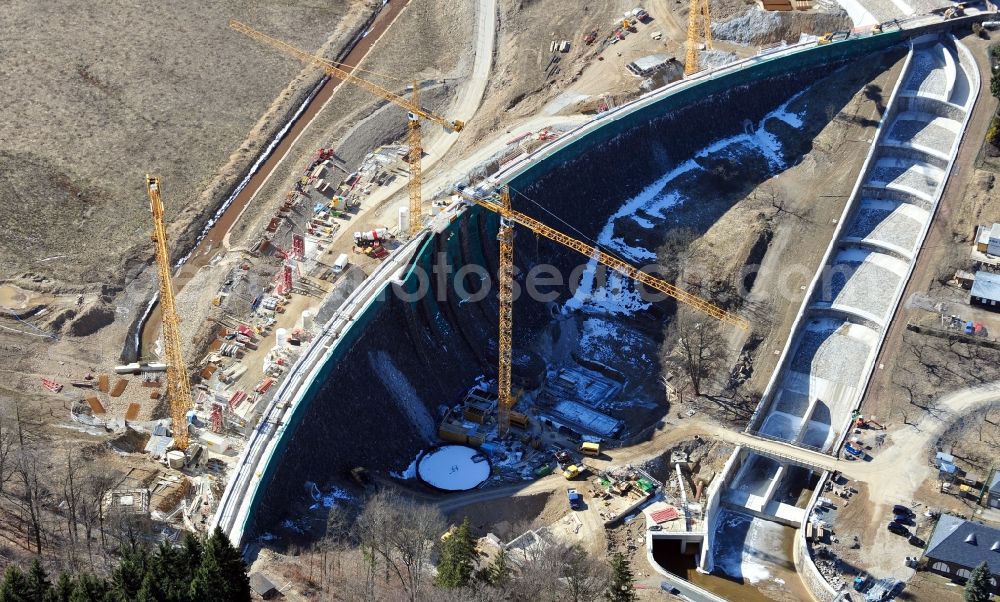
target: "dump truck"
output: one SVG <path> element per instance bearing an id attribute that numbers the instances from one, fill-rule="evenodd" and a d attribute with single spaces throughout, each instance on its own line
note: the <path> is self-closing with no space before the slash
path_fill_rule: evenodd
<path id="1" fill-rule="evenodd" d="M 568 499 L 571 510 L 578 510 L 582 508 L 582 497 L 576 489 L 569 489 L 567 492 Z"/>

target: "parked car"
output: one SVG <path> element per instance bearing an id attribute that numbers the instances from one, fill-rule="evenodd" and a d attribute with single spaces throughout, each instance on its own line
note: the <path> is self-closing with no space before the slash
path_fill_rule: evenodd
<path id="1" fill-rule="evenodd" d="M 680 590 L 672 585 L 666 581 L 662 581 L 661 584 L 661 589 L 672 595 L 678 596 L 677 595 L 681 594 Z"/>
<path id="2" fill-rule="evenodd" d="M 911 516 L 915 513 L 911 509 L 903 505 L 898 504 L 894 505 L 892 510 L 895 515 L 904 515 Z"/>
<path id="3" fill-rule="evenodd" d="M 896 515 L 894 518 L 894 522 L 904 525 L 915 525 L 914 519 L 909 515 Z"/>
<path id="4" fill-rule="evenodd" d="M 922 548 L 927 544 L 924 540 L 915 535 L 911 535 L 908 540 L 910 544 L 916 547 Z"/>
<path id="5" fill-rule="evenodd" d="M 895 534 L 902 536 L 911 536 L 910 531 L 904 526 L 896 522 L 892 522 L 887 525 L 887 530 Z"/>
<path id="6" fill-rule="evenodd" d="M 662 526 L 660 525 L 652 525 L 649 527 L 649 531 L 658 532 L 658 531 L 662 531 Z"/>

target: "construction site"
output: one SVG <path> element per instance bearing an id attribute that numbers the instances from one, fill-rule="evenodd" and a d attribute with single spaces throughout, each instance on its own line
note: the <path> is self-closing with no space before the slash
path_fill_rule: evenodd
<path id="1" fill-rule="evenodd" d="M 1 212 L 0 347 L 4 356 L 0 436 L 0 565 L 40 559 L 53 569 L 108 571 L 115 551 L 105 529 L 181 547 L 185 533 L 221 531 L 242 551 L 251 575 L 291 599 L 447 599 L 440 583 L 442 551 L 465 523 L 476 540 L 473 578 L 459 599 L 523 599 L 551 589 L 551 600 L 582 599 L 569 559 L 576 549 L 601 570 L 622 558 L 630 564 L 637 600 L 959 600 L 979 552 L 951 552 L 952 531 L 1000 528 L 1000 431 L 990 413 L 1000 406 L 1000 233 L 998 103 L 991 84 L 1000 61 L 995 4 L 944 0 L 579 0 L 350 0 L 206 6 L 102 7 L 87 11 L 61 0 L 50 8 L 15 0 L 8 27 L 30 32 L 0 42 L 9 118 L 0 121 Z M 385 495 L 421 509 L 392 523 L 418 531 L 425 509 L 445 524 L 403 576 L 373 575 L 359 527 Z M 482 572 L 509 559 L 513 581 L 503 591 Z M 73 29 L 80 45 L 47 44 Z M 996 595 L 1000 564 L 986 557 Z"/>

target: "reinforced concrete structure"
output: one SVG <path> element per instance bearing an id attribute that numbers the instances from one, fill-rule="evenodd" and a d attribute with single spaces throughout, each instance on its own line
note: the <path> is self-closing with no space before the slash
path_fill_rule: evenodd
<path id="1" fill-rule="evenodd" d="M 979 70 L 970 52 L 950 35 L 931 34 L 914 39 L 902 74 L 889 101 L 873 145 L 822 264 L 813 279 L 776 369 L 748 426 L 747 433 L 782 445 L 825 453 L 835 452 L 846 439 L 890 322 L 895 313 L 942 193 L 980 87 Z M 792 526 L 800 526 L 811 510 L 828 467 L 825 462 L 802 462 L 802 454 L 792 454 L 796 460 L 763 450 L 738 447 L 723 472 L 721 485 L 709 492 L 709 520 L 716 520 L 720 506 Z M 709 545 L 705 545 L 700 568 L 711 572 L 714 563 Z M 829 589 L 813 590 L 820 599 L 828 599 Z M 718 525 L 709 528 L 709 539 Z"/>

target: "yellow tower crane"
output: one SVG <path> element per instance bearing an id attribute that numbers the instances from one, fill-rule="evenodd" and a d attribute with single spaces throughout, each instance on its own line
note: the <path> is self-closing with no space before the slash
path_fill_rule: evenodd
<path id="1" fill-rule="evenodd" d="M 500 244 L 499 283 L 498 396 L 498 430 L 501 437 L 505 436 L 509 428 L 510 411 L 516 400 L 511 390 L 512 334 L 513 226 L 518 224 L 539 235 L 552 240 L 595 260 L 620 274 L 645 285 L 725 323 L 746 330 L 750 329 L 748 321 L 678 287 L 644 272 L 624 261 L 606 252 L 567 235 L 531 217 L 512 209 L 508 190 L 505 186 L 498 194 L 472 196 L 461 192 L 462 197 L 500 215 L 501 221 L 498 237 Z"/>
<path id="2" fill-rule="evenodd" d="M 513 300 L 513 274 L 514 270 L 513 251 L 514 223 L 506 215 L 512 212 L 508 188 L 504 187 L 499 195 L 501 215 L 498 234 L 499 250 L 498 282 L 499 286 L 499 316 L 498 351 L 499 355 L 498 368 L 498 418 L 499 436 L 506 436 L 510 421 L 510 412 L 516 402 L 511 389 Z"/>
<path id="3" fill-rule="evenodd" d="M 166 393 L 172 420 L 174 445 L 184 451 L 188 446 L 188 432 L 186 418 L 186 413 L 193 405 L 191 387 L 182 352 L 179 324 L 171 279 L 171 268 L 164 217 L 164 207 L 160 197 L 161 187 L 159 177 L 146 175 L 146 183 L 154 227 L 152 238 L 155 244 L 155 256 L 158 267 L 160 287 L 160 303 L 162 315 L 162 327 L 165 357 L 167 365 L 167 388 Z"/>
<path id="4" fill-rule="evenodd" d="M 422 228 L 421 171 L 422 147 L 421 143 L 420 120 L 424 119 L 432 122 L 449 131 L 459 132 L 464 128 L 464 122 L 457 120 L 448 120 L 420 107 L 418 83 L 414 80 L 411 99 L 405 98 L 379 85 L 355 75 L 348 71 L 351 67 L 314 55 L 285 42 L 256 30 L 241 22 L 232 19 L 228 26 L 236 31 L 307 63 L 318 66 L 331 76 L 355 85 L 379 97 L 402 107 L 408 111 L 409 134 L 408 138 L 409 148 L 408 160 L 410 172 L 409 190 L 410 202 L 409 209 L 410 235 L 414 234 Z"/>
<path id="5" fill-rule="evenodd" d="M 689 7 L 686 56 L 684 75 L 688 77 L 699 70 L 699 47 L 700 43 L 699 26 L 699 15 L 702 19 L 705 44 L 706 49 L 712 49 L 712 39 L 709 0 L 690 0 Z"/>

